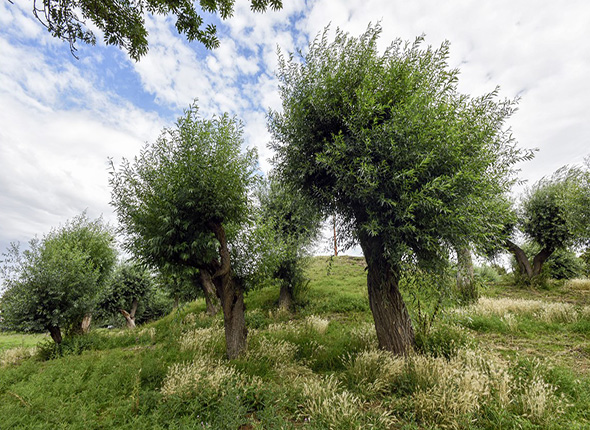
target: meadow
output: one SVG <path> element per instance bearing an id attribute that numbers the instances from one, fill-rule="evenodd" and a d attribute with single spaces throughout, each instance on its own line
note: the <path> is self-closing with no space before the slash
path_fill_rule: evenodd
<path id="1" fill-rule="evenodd" d="M 59 357 L 45 335 L 0 334 L 0 429 L 105 429 L 129 427 L 139 429 L 438 429 L 590 429 L 590 280 L 577 280 L 551 284 L 545 289 L 517 288 L 506 282 L 482 284 L 479 302 L 459 307 L 452 298 L 436 296 L 437 286 L 415 291 L 407 285 L 404 293 L 416 326 L 418 351 L 403 358 L 379 350 L 368 304 L 364 259 L 349 257 L 315 257 L 308 270 L 309 291 L 293 313 L 276 310 L 278 291 L 267 287 L 247 294 L 248 351 L 244 357 L 230 361 L 224 358 L 223 318 L 206 316 L 203 301 L 188 304 L 160 320 L 132 330 L 93 330 L 89 335 L 65 340 Z"/>

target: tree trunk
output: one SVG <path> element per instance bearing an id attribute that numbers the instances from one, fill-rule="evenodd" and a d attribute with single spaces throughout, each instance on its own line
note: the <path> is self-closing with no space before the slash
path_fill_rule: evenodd
<path id="1" fill-rule="evenodd" d="M 135 329 L 136 327 L 135 320 L 135 316 L 138 306 L 138 301 L 137 299 L 133 299 L 130 313 L 123 309 L 120 309 L 120 312 L 124 317 L 126 321 L 126 327 L 129 329 Z"/>
<path id="2" fill-rule="evenodd" d="M 279 297 L 279 301 L 278 305 L 280 309 L 291 310 L 294 302 L 293 295 L 293 290 L 291 285 L 289 282 L 283 281 L 281 284 Z"/>
<path id="3" fill-rule="evenodd" d="M 175 296 L 174 300 L 173 309 L 178 309 L 179 305 L 179 297 L 177 296 Z"/>
<path id="4" fill-rule="evenodd" d="M 86 314 L 83 318 L 81 324 L 81 331 L 83 334 L 87 334 L 89 331 L 92 318 L 92 314 Z"/>
<path id="5" fill-rule="evenodd" d="M 460 295 L 465 302 L 469 303 L 477 301 L 478 295 L 477 286 L 474 279 L 474 271 L 471 253 L 469 247 L 461 247 L 456 250 L 457 254 L 457 287 Z"/>
<path id="6" fill-rule="evenodd" d="M 214 284 L 210 273 L 206 270 L 200 270 L 199 272 L 201 288 L 202 288 L 204 294 L 206 305 L 206 311 L 209 316 L 214 316 L 219 312 L 220 306 L 219 299 L 217 298 L 215 285 Z"/>
<path id="7" fill-rule="evenodd" d="M 48 329 L 50 335 L 55 343 L 59 345 L 62 341 L 62 337 L 60 327 L 58 326 L 49 326 Z"/>
<path id="8" fill-rule="evenodd" d="M 529 260 L 523 250 L 515 244 L 508 240 L 506 240 L 507 246 L 510 252 L 512 252 L 516 259 L 523 277 L 530 283 L 541 274 L 542 267 L 546 260 L 550 257 L 554 250 L 546 247 L 541 249 L 541 250 L 533 259 L 533 263 L 532 267 Z"/>
<path id="9" fill-rule="evenodd" d="M 415 346 L 415 338 L 411 320 L 398 287 L 398 275 L 384 255 L 384 244 L 378 237 L 371 237 L 364 232 L 360 236 L 360 242 L 368 267 L 367 282 L 369 301 L 374 320 L 380 348 L 387 350 L 399 355 L 406 355 Z"/>
<path id="10" fill-rule="evenodd" d="M 544 248 L 534 257 L 533 262 L 533 266 L 532 273 L 534 277 L 539 276 L 541 272 L 544 263 L 551 255 L 553 251 L 548 248 Z"/>
<path id="11" fill-rule="evenodd" d="M 224 323 L 226 343 L 226 350 L 228 358 L 232 359 L 236 358 L 246 351 L 247 345 L 247 331 L 245 321 L 245 309 L 243 287 L 234 280 L 231 274 L 230 257 L 227 241 L 224 229 L 221 223 L 211 223 L 210 226 L 220 244 L 219 250 L 220 260 L 219 266 L 212 278 L 216 288 L 217 294 L 220 300 L 224 315 Z"/>
<path id="12" fill-rule="evenodd" d="M 522 249 L 515 244 L 509 240 L 506 241 L 508 250 L 514 255 L 521 272 L 521 275 L 529 279 L 533 277 L 533 271 L 529 261 L 526 255 Z"/>

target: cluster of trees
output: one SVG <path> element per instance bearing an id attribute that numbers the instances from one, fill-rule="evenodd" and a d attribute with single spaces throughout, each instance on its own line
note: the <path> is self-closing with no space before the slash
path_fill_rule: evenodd
<path id="1" fill-rule="evenodd" d="M 120 266 L 109 288 L 99 298 L 104 308 L 119 311 L 132 328 L 141 295 L 149 290 L 150 275 L 142 267 L 149 267 L 167 280 L 176 299 L 200 290 L 206 298 L 209 312 L 223 311 L 228 358 L 242 355 L 247 345 L 244 292 L 272 281 L 280 288 L 280 306 L 291 307 L 294 294 L 305 285 L 301 258 L 318 234 L 321 219 L 335 215 L 348 242 L 360 244 L 366 260 L 368 296 L 380 347 L 402 355 L 414 346 L 414 328 L 398 286 L 405 266 L 412 263 L 430 271 L 448 264 L 451 254 L 457 254 L 462 282 L 471 276 L 471 250 L 483 254 L 506 248 L 514 254 L 522 277 L 535 279 L 550 256 L 569 247 L 587 245 L 590 235 L 590 177 L 587 168 L 566 168 L 533 186 L 518 207 L 506 197 L 516 178 L 515 163 L 532 158 L 532 152 L 518 148 L 505 124 L 515 109 L 515 101 L 498 99 L 497 90 L 476 98 L 461 93 L 457 89 L 459 71 L 448 67 L 449 43 L 438 48 L 424 47 L 422 37 L 409 44 L 396 39 L 383 53 L 376 47 L 382 29 L 377 24 L 356 38 L 339 31 L 330 43 L 327 30 L 312 42 L 306 55 L 280 57 L 278 74 L 283 111 L 268 114 L 275 168 L 265 181 L 258 172 L 256 151 L 244 149 L 241 122 L 227 115 L 205 119 L 200 117 L 196 104 L 190 106 L 172 129 L 167 129 L 132 160 L 124 160 L 119 167 L 111 163 L 110 184 L 125 248 L 142 264 Z M 19 323 L 49 330 L 56 341 L 61 337 L 56 327 L 79 324 L 88 313 L 87 300 L 104 281 L 105 271 L 114 264 L 114 255 L 93 243 L 110 244 L 114 237 L 98 223 L 95 239 L 85 242 L 65 228 L 31 244 L 23 254 L 13 249 L 14 276 L 2 301 L 3 313 L 23 316 Z M 191 3 L 159 3 L 156 12 L 176 12 L 181 30 L 212 46 L 212 32 L 199 33 Z M 515 238 L 524 236 L 537 246 L 531 261 Z M 131 57 L 143 54 L 142 42 L 109 41 L 129 48 Z M 202 4 L 205 10 L 231 11 L 232 0 Z M 280 2 L 252 1 L 253 8 L 280 7 Z M 73 34 L 80 39 L 84 34 L 74 20 Z M 35 295 L 35 302 L 52 304 L 32 307 L 27 295 Z M 148 0 L 145 4 L 147 11 L 157 6 Z M 44 1 L 46 10 L 58 4 Z M 48 289 L 47 285 L 59 285 L 60 290 Z M 84 12 L 86 3 L 77 4 Z"/>

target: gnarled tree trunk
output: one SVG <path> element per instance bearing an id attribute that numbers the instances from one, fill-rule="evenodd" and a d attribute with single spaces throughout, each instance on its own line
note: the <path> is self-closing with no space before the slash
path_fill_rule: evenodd
<path id="1" fill-rule="evenodd" d="M 415 338 L 412 322 L 398 287 L 398 274 L 384 255 L 384 244 L 378 237 L 371 237 L 366 234 L 360 234 L 360 242 L 367 264 L 367 283 L 370 307 L 373 315 L 378 340 L 380 348 L 391 351 L 399 355 L 404 355 L 414 348 Z"/>
<path id="2" fill-rule="evenodd" d="M 211 223 L 210 226 L 220 244 L 219 252 L 220 258 L 220 264 L 213 276 L 212 279 L 216 287 L 217 295 L 220 300 L 224 315 L 224 323 L 226 343 L 226 350 L 228 358 L 232 359 L 236 358 L 246 351 L 247 345 L 247 331 L 245 321 L 245 314 L 244 293 L 242 285 L 236 282 L 231 275 L 230 256 L 225 231 L 221 223 Z"/>
<path id="3" fill-rule="evenodd" d="M 206 311 L 208 315 L 213 316 L 219 312 L 220 304 L 219 300 L 216 294 L 216 288 L 214 284 L 210 273 L 206 270 L 200 270 L 199 272 L 201 288 L 202 288 L 204 294 L 206 305 Z"/>
<path id="4" fill-rule="evenodd" d="M 506 248 L 514 255 L 520 270 L 522 276 L 530 283 L 541 274 L 542 268 L 546 260 L 550 257 L 554 250 L 546 247 L 542 248 L 533 259 L 533 263 L 531 266 L 530 262 L 525 253 L 520 247 L 509 240 L 506 240 Z"/>
<path id="5" fill-rule="evenodd" d="M 287 281 L 283 280 L 281 283 L 278 305 L 280 309 L 287 310 L 291 310 L 294 302 L 292 285 Z"/>
<path id="6" fill-rule="evenodd" d="M 129 329 L 135 329 L 136 327 L 135 320 L 135 316 L 138 306 L 138 300 L 133 298 L 132 305 L 130 312 L 128 312 L 124 309 L 120 309 L 120 312 L 124 317 L 126 321 L 126 327 Z"/>
<path id="7" fill-rule="evenodd" d="M 92 318 L 92 314 L 86 314 L 83 318 L 81 324 L 81 329 L 83 334 L 85 334 L 89 332 Z"/>
<path id="8" fill-rule="evenodd" d="M 62 337 L 60 327 L 58 326 L 49 326 L 47 328 L 54 342 L 59 345 L 62 341 Z"/>
<path id="9" fill-rule="evenodd" d="M 457 257 L 457 287 L 460 295 L 464 301 L 469 303 L 477 301 L 478 295 L 477 286 L 474 279 L 474 271 L 471 253 L 469 247 L 461 247 L 456 249 Z"/>

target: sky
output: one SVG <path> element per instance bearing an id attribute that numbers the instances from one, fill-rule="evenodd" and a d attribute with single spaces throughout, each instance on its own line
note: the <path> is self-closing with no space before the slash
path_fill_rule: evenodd
<path id="1" fill-rule="evenodd" d="M 287 54 L 306 47 L 328 24 L 332 31 L 338 28 L 357 36 L 371 23 L 381 22 L 383 49 L 396 38 L 412 41 L 424 33 L 425 43 L 436 47 L 446 40 L 451 42 L 450 67 L 460 67 L 459 90 L 477 97 L 500 87 L 500 98 L 520 98 L 519 110 L 508 122 L 520 147 L 538 149 L 534 160 L 520 164 L 520 178 L 530 185 L 564 165 L 580 164 L 590 153 L 590 3 L 586 0 L 549 1 L 537 0 L 314 0 L 284 0 L 283 10 L 251 13 L 248 1 L 237 0 L 233 17 L 221 22 L 209 16 L 209 21 L 218 25 L 220 47 L 210 52 L 196 43 L 189 43 L 175 31 L 173 18 L 147 16 L 150 50 L 138 63 L 117 48 L 103 45 L 99 33 L 97 46 L 78 45 L 78 60 L 70 54 L 69 45 L 51 37 L 32 14 L 32 0 L 0 1 L 0 252 L 4 252 L 12 241 L 24 243 L 47 232 L 86 210 L 90 218 L 100 217 L 116 225 L 116 215 L 109 204 L 108 159 L 118 164 L 123 157 L 132 159 L 146 142 L 154 142 L 164 127 L 169 127 L 195 99 L 204 118 L 228 112 L 244 121 L 245 146 L 258 148 L 262 172 L 270 169 L 266 115 L 269 109 L 282 109 L 275 76 L 278 49 Z"/>

